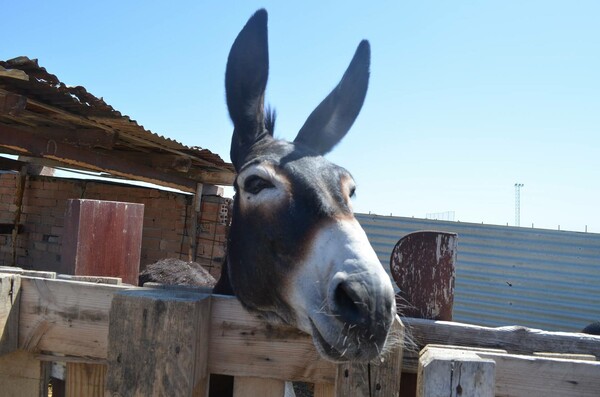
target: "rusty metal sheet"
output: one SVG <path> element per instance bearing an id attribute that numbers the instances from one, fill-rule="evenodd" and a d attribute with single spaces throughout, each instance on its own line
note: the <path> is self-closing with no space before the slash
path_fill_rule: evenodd
<path id="1" fill-rule="evenodd" d="M 390 262 L 391 275 L 399 288 L 400 307 L 404 306 L 402 312 L 403 316 L 440 320 L 451 321 L 454 295 L 456 250 L 457 246 L 457 235 L 452 233 L 431 231 L 417 231 L 409 234 L 400 239 L 392 251 Z"/>
<path id="2" fill-rule="evenodd" d="M 61 255 L 61 267 L 60 272 L 67 274 L 91 276 L 98 276 L 121 277 L 123 282 L 137 285 L 139 271 L 144 208 L 144 204 L 139 204 L 109 201 L 77 199 L 68 200 L 65 218 L 65 227 Z"/>

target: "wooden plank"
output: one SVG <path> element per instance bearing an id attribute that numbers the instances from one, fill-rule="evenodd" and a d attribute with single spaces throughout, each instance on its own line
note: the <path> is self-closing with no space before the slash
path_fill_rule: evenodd
<path id="1" fill-rule="evenodd" d="M 68 381 L 66 383 L 66 397 L 104 397 L 104 387 L 107 365 L 72 363 L 67 363 L 66 370 L 66 377 Z"/>
<path id="2" fill-rule="evenodd" d="M 398 396 L 400 389 L 400 375 L 402 371 L 402 361 L 404 337 L 404 326 L 397 316 L 392 329 L 392 338 L 397 339 L 397 345 L 385 355 L 380 363 L 373 362 L 368 364 L 360 363 L 346 363 L 338 365 L 337 369 L 335 386 L 336 396 L 340 397 L 345 396 L 366 397 L 377 396 Z"/>
<path id="3" fill-rule="evenodd" d="M 0 356 L 17 350 L 18 346 L 18 336 L 19 302 L 19 296 L 21 284 L 21 276 L 4 274 L 0 273 Z"/>
<path id="4" fill-rule="evenodd" d="M 41 393 L 46 385 L 45 383 L 45 374 L 43 370 L 43 365 L 40 361 L 36 360 L 32 354 L 22 351 L 16 351 L 6 355 L 0 356 L 0 394 L 4 397 L 25 397 L 46 395 Z"/>
<path id="5" fill-rule="evenodd" d="M 106 395 L 133 396 L 206 396 L 208 391 L 208 380 L 207 359 L 209 339 L 208 335 L 210 322 L 210 295 L 178 291 L 138 289 L 115 294 L 111 307 L 109 335 L 108 366 L 106 389 Z"/>
<path id="6" fill-rule="evenodd" d="M 545 352 L 579 354 L 591 354 L 600 359 L 600 336 L 576 333 L 556 332 L 546 331 L 518 326 L 514 326 L 494 328 L 454 322 L 438 321 L 410 318 L 402 318 L 406 328 L 410 330 L 412 339 L 420 350 L 428 344 L 438 344 L 502 349 L 514 354 L 532 354 L 536 352 Z M 403 372 L 416 372 L 418 356 L 407 350 L 404 355 Z"/>
<path id="7" fill-rule="evenodd" d="M 397 317 L 392 327 L 391 336 L 396 344 L 388 353 L 384 355 L 382 363 L 371 365 L 371 392 L 368 396 L 398 396 L 400 389 L 403 357 L 405 340 L 404 339 L 405 333 L 404 326 L 400 319 Z"/>
<path id="8" fill-rule="evenodd" d="M 54 279 L 57 278 L 57 273 L 50 271 L 44 271 L 26 270 L 21 268 L 8 266 L 0 266 L 0 273 L 13 274 L 17 274 L 23 276 Z"/>
<path id="9" fill-rule="evenodd" d="M 496 396 L 501 397 L 505 396 L 526 397 L 564 396 L 581 396 L 598 397 L 600 389 L 600 362 L 581 360 L 554 359 L 542 357 L 490 352 L 474 352 L 481 358 L 494 360 L 496 364 Z"/>
<path id="10" fill-rule="evenodd" d="M 115 146 L 118 138 L 118 133 L 97 128 L 67 128 L 45 127 L 35 126 L 37 127 L 21 128 L 26 131 L 37 135 L 45 139 L 60 142 L 79 147 L 90 148 L 100 148 L 110 150 Z"/>
<path id="11" fill-rule="evenodd" d="M 197 182 L 180 174 L 166 174 L 151 167 L 138 164 L 112 152 L 102 152 L 75 146 L 61 142 L 50 141 L 30 132 L 0 124 L 0 145 L 30 156 L 56 160 L 68 165 L 82 166 L 91 170 L 106 172 L 127 178 L 149 182 L 194 193 Z M 210 184 L 214 181 L 206 181 Z"/>
<path id="12" fill-rule="evenodd" d="M 417 397 L 457 397 L 464 396 L 493 397 L 495 389 L 495 360 L 481 358 L 474 351 L 464 351 L 452 349 L 444 349 L 427 347 L 421 353 L 417 378 Z"/>
<path id="13" fill-rule="evenodd" d="M 334 383 L 336 367 L 333 363 L 323 360 L 318 354 L 309 335 L 290 327 L 269 325 L 257 317 L 248 313 L 239 303 L 235 297 L 213 295 L 212 315 L 209 350 L 209 371 L 213 373 L 236 376 L 259 377 L 269 374 L 272 378 L 313 383 Z"/>
<path id="14" fill-rule="evenodd" d="M 234 383 L 234 390 L 233 397 L 252 397 L 256 396 L 267 397 L 283 397 L 285 390 L 285 382 L 280 380 L 263 378 L 247 377 L 236 377 Z"/>
<path id="15" fill-rule="evenodd" d="M 114 285 L 122 285 L 122 277 L 96 276 L 83 276 L 77 275 L 57 274 L 56 278 L 61 280 L 78 281 L 93 283 L 105 284 Z"/>
<path id="16" fill-rule="evenodd" d="M 551 358 L 565 359 L 574 360 L 597 361 L 597 359 L 594 355 L 584 354 L 574 354 L 562 353 L 542 352 L 534 352 L 533 355 L 536 356 Z"/>
<path id="17" fill-rule="evenodd" d="M 113 294 L 132 287 L 124 286 L 114 286 L 59 280 L 45 280 L 22 276 L 19 346 L 36 350 L 42 349 L 50 353 L 81 357 L 107 358 L 108 314 Z M 227 357 L 232 356 L 232 365 L 230 370 L 223 363 L 210 363 L 212 372 L 243 376 L 256 376 L 259 371 L 252 368 L 255 363 L 274 371 L 283 371 L 277 368 L 281 356 L 284 363 L 292 360 L 286 347 L 299 341 L 302 347 L 298 348 L 299 366 L 307 366 L 304 370 L 294 367 L 284 372 L 291 379 L 309 382 L 334 384 L 336 365 L 321 360 L 315 351 L 308 336 L 284 327 L 266 326 L 262 321 L 247 313 L 233 297 L 213 295 L 212 338 L 215 344 L 214 352 L 222 348 Z M 572 333 L 540 331 L 519 327 L 491 328 L 457 323 L 405 318 L 404 322 L 418 348 L 431 343 L 479 346 L 486 348 L 501 348 L 512 353 L 530 354 L 536 351 L 582 354 L 591 354 L 600 358 L 600 336 Z M 403 372 L 410 371 L 416 374 L 418 357 L 408 349 L 404 349 Z M 248 345 L 256 345 L 270 353 L 267 357 L 253 354 L 237 356 Z M 280 337 L 275 349 L 270 350 L 270 345 L 275 337 Z M 265 358 L 276 360 L 271 365 Z M 291 340 L 284 339 L 291 335 Z"/>
<path id="18" fill-rule="evenodd" d="M 36 352 L 43 350 L 49 353 L 83 357 L 107 358 L 108 317 L 111 303 L 114 293 L 129 288 L 125 286 L 108 285 L 69 281 L 24 277 L 22 275 L 19 321 L 19 348 Z"/>
<path id="19" fill-rule="evenodd" d="M 29 80 L 29 76 L 23 71 L 18 69 L 5 69 L 4 67 L 0 67 L 0 77 L 5 77 L 17 79 L 27 81 Z"/>
<path id="20" fill-rule="evenodd" d="M 312 397 L 335 397 L 335 385 L 333 384 L 328 384 L 318 383 L 314 385 L 314 396 Z"/>

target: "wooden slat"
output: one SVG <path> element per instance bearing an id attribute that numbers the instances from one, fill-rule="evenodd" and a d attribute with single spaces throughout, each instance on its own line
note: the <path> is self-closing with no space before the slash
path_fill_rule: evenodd
<path id="1" fill-rule="evenodd" d="M 23 351 L 16 351 L 6 355 L 0 356 L 0 395 L 4 397 L 19 397 L 40 396 L 44 386 L 47 386 L 44 369 L 44 365 L 31 354 Z"/>
<path id="2" fill-rule="evenodd" d="M 234 383 L 234 390 L 233 397 L 252 397 L 256 396 L 267 397 L 280 397 L 284 396 L 285 386 L 285 382 L 280 380 L 262 378 L 246 377 L 236 377 Z"/>
<path id="3" fill-rule="evenodd" d="M 273 378 L 314 383 L 334 383 L 336 369 L 334 364 L 324 360 L 318 355 L 311 339 L 308 335 L 290 327 L 268 325 L 242 308 L 235 298 L 215 295 L 213 299 L 211 331 L 209 370 L 212 373 L 249 377 L 269 376 Z"/>
<path id="4" fill-rule="evenodd" d="M 22 283 L 19 346 L 42 349 L 48 352 L 81 357 L 106 358 L 109 307 L 114 293 L 132 287 L 122 286 L 113 286 L 61 280 L 50 280 L 21 276 Z M 314 350 L 309 337 L 296 331 L 291 333 L 286 327 L 267 327 L 262 321 L 247 313 L 234 298 L 215 295 L 213 299 L 213 333 L 211 337 L 232 360 L 232 375 L 245 376 L 257 376 L 257 371 L 252 369 L 252 365 L 259 363 L 267 369 L 277 368 L 277 364 L 268 362 L 262 357 L 251 354 L 252 359 L 250 365 L 243 362 L 250 357 L 236 358 L 237 354 L 247 345 L 259 345 L 267 351 L 273 338 L 287 336 L 301 342 L 300 365 L 308 364 L 306 370 L 292 369 L 287 372 L 303 381 L 332 384 L 335 378 L 335 366 L 320 359 Z M 530 354 L 536 351 L 582 354 L 591 354 L 600 358 L 600 336 L 535 330 L 519 327 L 492 328 L 456 323 L 404 318 L 403 321 L 419 347 L 434 343 L 500 348 L 512 353 Z M 416 356 L 409 350 L 404 350 L 403 371 L 416 372 Z M 270 354 L 278 360 L 280 356 L 289 357 L 286 348 L 289 340 L 274 346 Z M 227 366 L 211 362 L 210 367 L 217 372 L 227 373 Z M 47 325 L 49 330 L 35 334 L 36 329 L 40 331 Z"/>
<path id="5" fill-rule="evenodd" d="M 429 344 L 438 344 L 503 349 L 512 354 L 532 354 L 536 352 L 545 352 L 579 354 L 591 354 L 600 359 L 600 336 L 573 333 L 545 331 L 518 326 L 514 326 L 494 328 L 461 323 L 410 318 L 402 318 L 406 328 L 410 330 L 411 336 L 419 349 Z M 407 350 L 404 355 L 403 371 L 416 373 L 418 356 Z"/>
<path id="6" fill-rule="evenodd" d="M 404 341 L 405 331 L 404 326 L 398 317 L 392 327 L 391 334 L 391 338 L 394 338 L 396 344 L 383 358 L 384 361 L 377 365 L 371 365 L 371 392 L 368 396 L 395 396 L 399 395 L 401 378 L 405 340 Z"/>
<path id="7" fill-rule="evenodd" d="M 157 184 L 190 192 L 194 192 L 197 181 L 188 178 L 182 174 L 166 174 L 150 167 L 131 161 L 116 153 L 108 152 L 101 153 L 98 151 L 75 146 L 61 142 L 52 141 L 26 131 L 0 124 L 0 145 L 30 156 L 56 160 L 68 165 L 82 166 L 91 170 L 107 172 L 123 177 Z"/>
<path id="8" fill-rule="evenodd" d="M 427 346 L 420 355 L 417 383 L 417 397 L 424 397 L 442 396 L 455 397 L 468 396 L 489 397 L 494 397 L 495 364 L 494 360 L 482 358 L 473 351 L 464 351 L 452 349 L 431 348 Z"/>
<path id="9" fill-rule="evenodd" d="M 369 364 L 357 363 L 347 363 L 338 365 L 335 386 L 336 396 L 340 397 L 347 396 L 361 397 L 382 396 L 397 396 L 400 390 L 400 376 L 402 369 L 402 361 L 404 337 L 404 326 L 397 316 L 392 328 L 393 338 L 397 339 L 397 345 L 383 357 L 383 361 L 379 363 L 373 362 Z"/>
<path id="10" fill-rule="evenodd" d="M 104 397 L 104 386 L 107 368 L 106 365 L 73 363 L 67 363 L 66 368 L 66 376 L 68 380 L 66 383 L 66 397 Z"/>
<path id="11" fill-rule="evenodd" d="M 21 284 L 21 279 L 19 275 L 0 274 L 0 356 L 17 350 L 18 346 L 18 330 L 19 304 L 19 295 Z"/>
<path id="12" fill-rule="evenodd" d="M 58 276 L 56 272 L 48 271 L 41 271 L 27 270 L 20 268 L 16 267 L 4 266 L 0 266 L 0 273 L 13 274 L 24 276 L 42 278 L 54 279 Z"/>
<path id="13" fill-rule="evenodd" d="M 105 394 L 113 396 L 164 396 L 203 397 L 207 395 L 208 382 L 207 357 L 208 352 L 211 299 L 210 295 L 161 289 L 149 290 L 138 289 L 123 292 L 115 295 L 111 307 L 109 335 L 108 368 Z"/>
<path id="14" fill-rule="evenodd" d="M 335 397 L 335 385 L 333 384 L 324 384 L 320 383 L 314 385 L 314 396 L 312 397 Z"/>
<path id="15" fill-rule="evenodd" d="M 600 389 L 600 362 L 581 360 L 554 359 L 542 357 L 489 352 L 475 352 L 479 357 L 494 360 L 496 364 L 496 396 L 500 397 L 507 396 L 539 397 L 552 396 L 581 396 L 598 397 Z"/>
<path id="16" fill-rule="evenodd" d="M 114 293 L 129 288 L 121 286 L 25 277 L 22 276 L 19 322 L 19 347 L 26 350 L 35 351 L 44 351 L 55 354 L 84 357 L 107 358 L 108 317 L 111 303 Z"/>

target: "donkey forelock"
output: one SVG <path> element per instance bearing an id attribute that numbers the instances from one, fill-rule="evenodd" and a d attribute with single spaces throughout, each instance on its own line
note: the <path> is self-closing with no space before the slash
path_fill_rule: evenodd
<path id="1" fill-rule="evenodd" d="M 227 103 L 234 126 L 231 148 L 231 160 L 238 174 L 234 186 L 236 190 L 229 238 L 228 259 L 216 291 L 231 289 L 245 307 L 262 315 L 269 320 L 280 321 L 297 327 L 312 335 L 316 347 L 323 356 L 331 360 L 368 360 L 377 356 L 385 344 L 395 313 L 395 302 L 391 283 L 352 212 L 351 199 L 355 189 L 354 180 L 348 171 L 330 162 L 323 157 L 344 137 L 357 117 L 366 95 L 369 76 L 370 49 L 367 41 L 362 41 L 340 82 L 311 114 L 292 143 L 273 138 L 274 117 L 265 116 L 264 100 L 268 71 L 267 13 L 261 9 L 251 18 L 235 40 L 228 59 L 226 74 Z"/>

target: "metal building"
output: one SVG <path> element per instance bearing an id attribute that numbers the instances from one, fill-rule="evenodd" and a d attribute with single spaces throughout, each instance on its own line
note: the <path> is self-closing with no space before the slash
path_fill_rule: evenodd
<path id="1" fill-rule="evenodd" d="M 455 222 L 364 214 L 355 214 L 358 220 L 364 228 L 384 267 L 389 270 L 389 259 L 394 246 L 400 238 L 411 232 L 419 230 L 434 230 L 458 233 L 458 256 L 457 260 L 454 308 L 454 321 L 491 326 L 521 325 L 534 328 L 559 331 L 578 331 L 591 322 L 600 320 L 600 234 Z"/>

